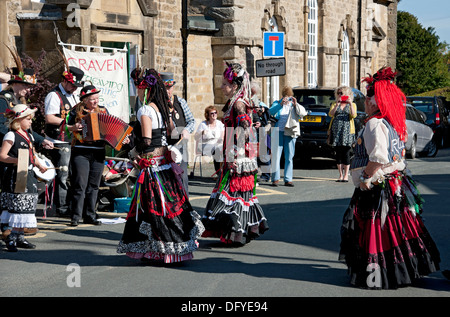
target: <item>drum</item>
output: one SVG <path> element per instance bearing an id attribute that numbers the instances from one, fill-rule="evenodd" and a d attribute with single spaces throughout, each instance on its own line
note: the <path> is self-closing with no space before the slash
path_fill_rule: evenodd
<path id="1" fill-rule="evenodd" d="M 28 169 L 29 163 L 29 150 L 27 149 L 19 149 L 18 152 L 18 158 L 17 169 L 16 182 L 14 192 L 17 193 L 25 193 L 27 184 Z"/>
<path id="2" fill-rule="evenodd" d="M 56 170 L 50 159 L 39 153 L 37 154 L 36 155 L 36 160 L 38 160 L 39 161 L 41 165 L 45 166 L 48 170 L 44 173 L 42 173 L 37 167 L 33 167 L 33 170 L 35 174 L 38 181 L 45 182 L 49 182 L 53 180 L 55 178 L 56 174 Z"/>

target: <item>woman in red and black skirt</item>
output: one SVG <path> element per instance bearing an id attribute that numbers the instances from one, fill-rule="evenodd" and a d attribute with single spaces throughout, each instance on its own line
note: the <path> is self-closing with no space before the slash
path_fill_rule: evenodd
<path id="1" fill-rule="evenodd" d="M 205 226 L 204 237 L 218 237 L 222 242 L 232 245 L 243 245 L 258 237 L 269 229 L 266 217 L 260 205 L 255 192 L 256 180 L 258 170 L 257 157 L 256 131 L 252 127 L 253 106 L 251 102 L 249 76 L 244 67 L 238 63 L 227 64 L 222 80 L 222 92 L 229 99 L 223 109 L 224 113 L 223 122 L 226 128 L 223 148 L 224 156 L 222 167 L 218 172 L 218 180 L 207 203 L 205 213 L 202 220 Z"/>
<path id="2" fill-rule="evenodd" d="M 405 96 L 394 82 L 395 75 L 390 68 L 383 68 L 373 76 L 365 79 L 368 84 L 365 110 L 368 116 L 364 127 L 358 136 L 354 149 L 355 155 L 351 165 L 352 180 L 356 187 L 348 209 L 345 213 L 341 230 L 341 240 L 340 259 L 347 264 L 353 285 L 371 289 L 393 289 L 411 284 L 416 278 L 429 274 L 439 269 L 440 256 L 437 248 L 421 219 L 423 201 L 406 165 L 404 158 L 404 142 L 407 136 L 405 117 Z"/>
<path id="3" fill-rule="evenodd" d="M 117 249 L 117 253 L 123 253 L 132 258 L 139 259 L 162 260 L 166 263 L 178 262 L 193 259 L 193 253 L 198 247 L 197 240 L 204 230 L 200 217 L 192 207 L 181 181 L 182 170 L 176 162 L 174 152 L 168 149 L 167 138 L 173 126 L 168 106 L 168 97 L 164 84 L 159 75 L 154 69 L 134 70 L 132 76 L 136 86 L 140 91 L 143 106 L 138 109 L 137 116 L 139 123 L 136 128 L 135 153 L 140 169 L 122 238 Z"/>

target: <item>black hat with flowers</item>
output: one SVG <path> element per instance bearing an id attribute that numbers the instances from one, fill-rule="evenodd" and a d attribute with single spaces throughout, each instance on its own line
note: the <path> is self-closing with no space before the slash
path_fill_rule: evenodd
<path id="1" fill-rule="evenodd" d="M 11 68 L 11 78 L 8 82 L 8 84 L 21 83 L 23 84 L 34 85 L 36 84 L 36 76 L 34 70 L 30 68 L 19 69 L 18 67 L 15 67 Z"/>
<path id="2" fill-rule="evenodd" d="M 69 69 L 69 71 L 65 70 L 62 75 L 64 79 L 65 79 L 77 87 L 83 87 L 84 82 L 82 81 L 84 74 L 84 72 L 80 69 L 76 67 L 72 66 L 70 66 Z"/>
<path id="3" fill-rule="evenodd" d="M 80 96 L 80 100 L 82 100 L 87 97 L 100 92 L 101 91 L 94 86 L 92 85 L 87 85 L 81 89 Z"/>
<path id="4" fill-rule="evenodd" d="M 16 64 L 16 67 L 12 67 L 11 69 L 12 75 L 11 73 L 11 78 L 8 82 L 8 84 L 20 83 L 24 84 L 35 85 L 36 83 L 36 76 L 34 70 L 30 68 L 24 68 L 20 57 L 17 51 L 18 50 L 14 50 L 5 44 L 4 44 L 10 52 Z"/>
<path id="5" fill-rule="evenodd" d="M 161 71 L 160 76 L 163 81 L 165 86 L 167 87 L 171 87 L 176 84 L 176 81 L 174 79 L 174 74 L 170 72 L 162 72 Z"/>

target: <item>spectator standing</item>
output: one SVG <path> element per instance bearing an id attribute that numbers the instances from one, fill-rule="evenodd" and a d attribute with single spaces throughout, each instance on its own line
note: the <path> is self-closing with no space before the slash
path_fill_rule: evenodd
<path id="1" fill-rule="evenodd" d="M 307 113 L 304 107 L 298 104 L 291 87 L 287 86 L 282 89 L 282 99 L 274 102 L 269 110 L 270 114 L 277 120 L 275 127 L 278 128 L 278 145 L 274 148 L 272 148 L 272 159 L 274 159 L 275 172 L 272 172 L 272 186 L 278 186 L 280 175 L 280 163 L 282 151 L 284 153 L 284 178 L 285 186 L 294 187 L 292 180 L 293 178 L 293 160 L 295 153 L 295 146 L 297 137 L 300 136 L 300 121 Z"/>
<path id="2" fill-rule="evenodd" d="M 337 182 L 348 182 L 348 176 L 350 165 L 351 147 L 355 140 L 355 126 L 354 119 L 357 114 L 357 108 L 355 103 L 353 103 L 353 93 L 350 87 L 343 86 L 335 89 L 335 99 L 338 101 L 332 105 L 329 112 L 329 116 L 332 118 L 329 127 L 329 145 L 335 149 L 337 166 L 339 173 L 339 177 Z"/>

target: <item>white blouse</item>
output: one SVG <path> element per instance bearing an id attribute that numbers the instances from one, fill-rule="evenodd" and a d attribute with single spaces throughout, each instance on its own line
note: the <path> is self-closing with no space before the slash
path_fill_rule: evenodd
<path id="1" fill-rule="evenodd" d="M 136 116 L 138 120 L 141 124 L 141 118 L 143 115 L 148 117 L 151 119 L 152 123 L 152 129 L 157 129 L 165 126 L 164 125 L 162 119 L 161 113 L 156 111 L 154 108 L 148 105 L 144 105 L 139 108 L 139 109 Z"/>
<path id="2" fill-rule="evenodd" d="M 221 121 L 217 120 L 215 122 L 215 126 L 216 127 L 212 128 L 209 126 L 207 121 L 202 121 L 199 125 L 195 134 L 195 139 L 196 137 L 197 142 L 201 142 L 203 144 L 215 144 L 222 140 L 222 134 L 224 130 L 224 125 Z M 203 130 L 205 132 L 202 134 Z"/>
<path id="3" fill-rule="evenodd" d="M 369 156 L 370 161 L 383 164 L 381 168 L 373 175 L 372 182 L 380 181 L 384 180 L 384 175 L 391 173 L 397 170 L 404 170 L 406 167 L 406 161 L 403 159 L 399 161 L 389 162 L 388 144 L 389 140 L 389 131 L 382 119 L 372 118 L 366 124 L 363 134 L 364 142 L 366 150 Z M 351 172 L 353 184 L 357 187 L 359 187 L 360 181 L 360 177 L 365 167 L 361 168 L 355 169 Z"/>

